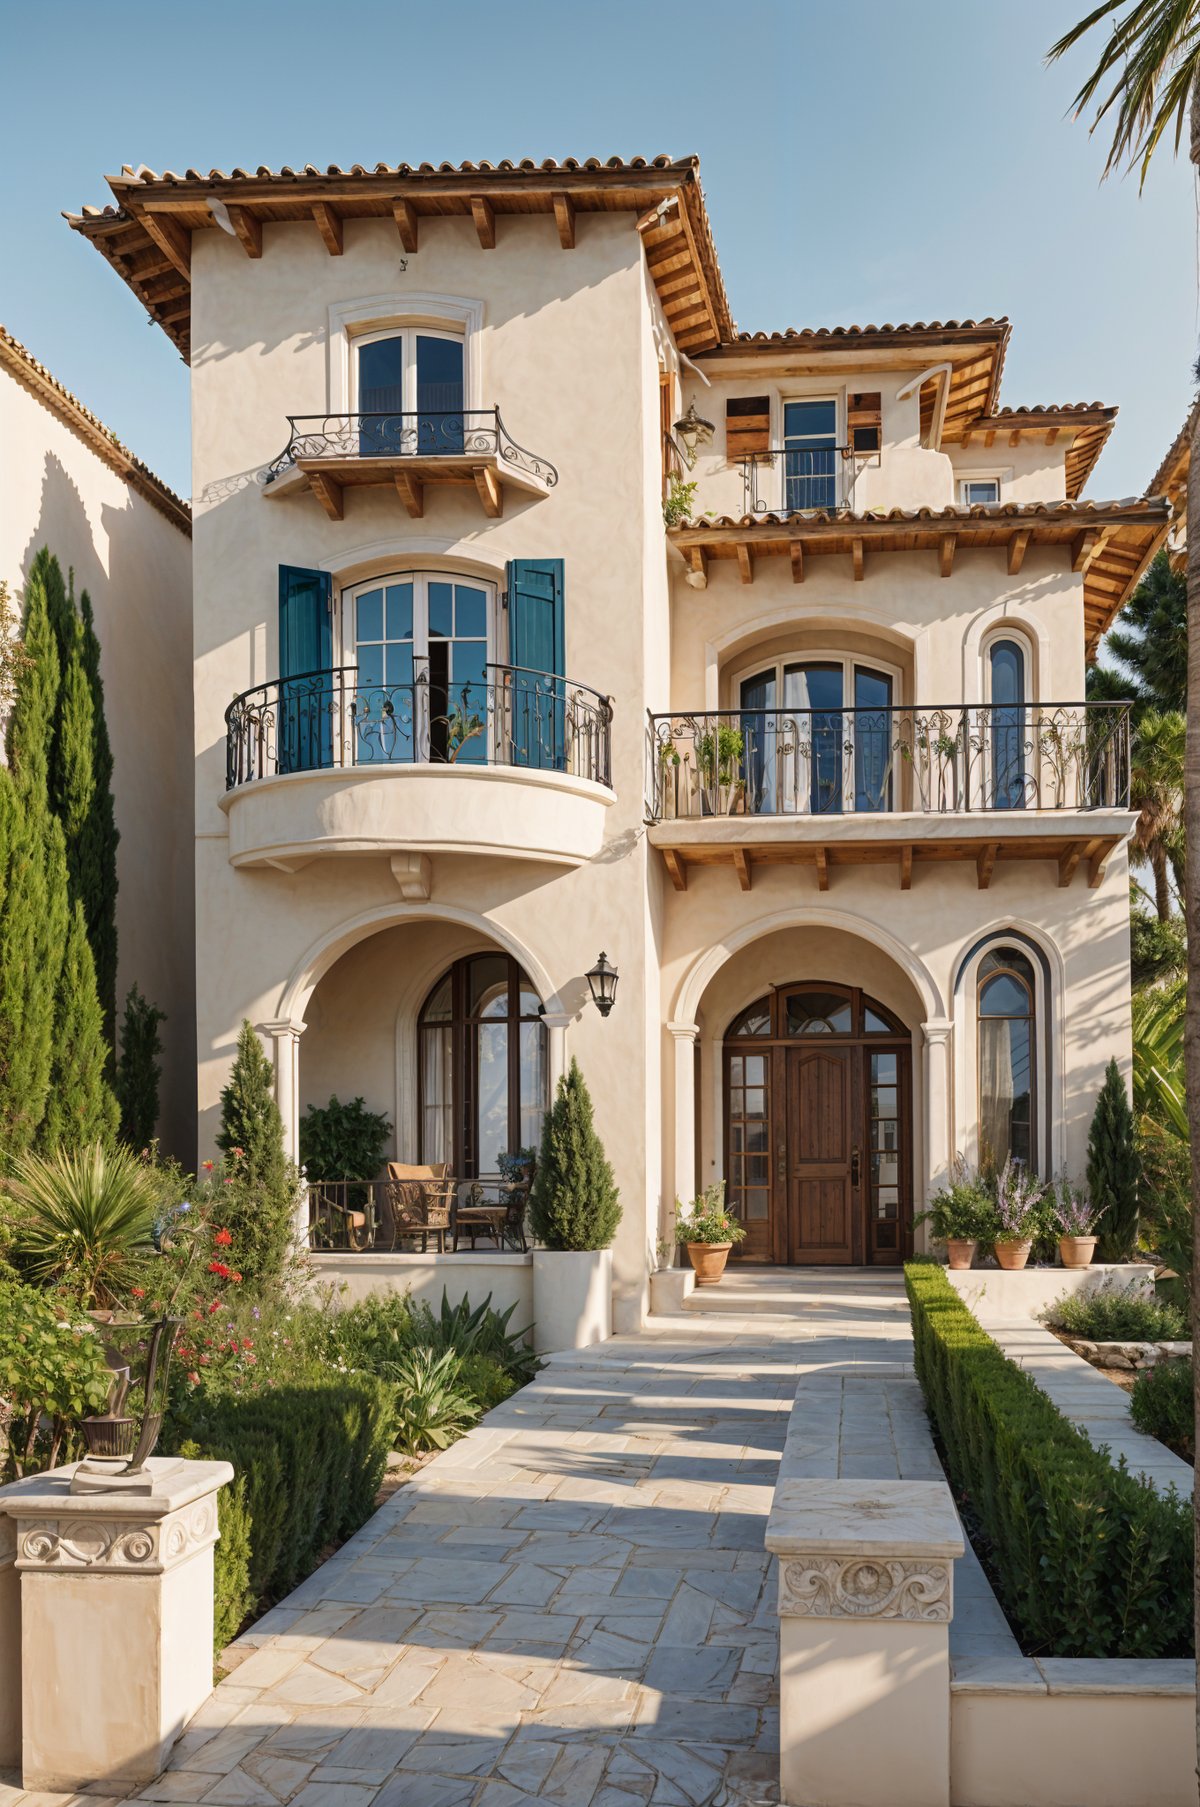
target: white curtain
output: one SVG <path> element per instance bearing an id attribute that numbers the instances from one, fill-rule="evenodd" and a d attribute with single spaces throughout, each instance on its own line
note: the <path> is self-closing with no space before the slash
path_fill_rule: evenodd
<path id="1" fill-rule="evenodd" d="M 453 1112 L 452 1033 L 448 1024 L 444 1027 L 426 1027 L 423 1033 L 423 1061 L 422 1084 L 423 1116 L 421 1140 L 421 1159 L 427 1163 L 453 1162 L 452 1116 Z"/>
<path id="2" fill-rule="evenodd" d="M 978 1025 L 979 1039 L 979 1109 L 980 1159 L 989 1158 L 998 1166 L 1002 1166 L 1011 1149 L 1011 1122 L 1014 1099 L 1014 1081 L 1012 1057 L 1012 1032 L 1014 1025 L 1010 1020 L 981 1018 Z"/>

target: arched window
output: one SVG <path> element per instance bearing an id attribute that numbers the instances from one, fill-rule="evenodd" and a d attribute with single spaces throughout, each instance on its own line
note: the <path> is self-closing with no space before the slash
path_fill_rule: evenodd
<path id="1" fill-rule="evenodd" d="M 359 415 L 360 455 L 394 455 L 411 452 L 427 455 L 462 452 L 464 443 L 464 342 L 461 334 L 408 328 L 364 335 L 355 340 L 357 408 Z"/>
<path id="2" fill-rule="evenodd" d="M 420 1158 L 424 1162 L 448 1162 L 456 1175 L 470 1178 L 498 1174 L 500 1154 L 538 1144 L 548 1100 L 547 1037 L 540 1000 L 526 974 L 510 955 L 484 952 L 457 961 L 432 990 L 421 1012 L 418 1025 Z"/>
<path id="3" fill-rule="evenodd" d="M 1033 966 L 1023 951 L 1005 944 L 987 951 L 978 972 L 977 1013 L 979 1142 L 981 1166 L 1001 1167 L 1009 1156 L 1034 1168 L 1037 1124 L 1036 1073 L 1036 994 Z"/>
<path id="4" fill-rule="evenodd" d="M 1017 640 L 997 638 L 988 648 L 988 670 L 991 712 L 992 782 L 992 807 L 1007 809 L 1023 807 L 1025 802 L 1026 758 L 1025 706 L 1027 701 L 1024 651 Z"/>

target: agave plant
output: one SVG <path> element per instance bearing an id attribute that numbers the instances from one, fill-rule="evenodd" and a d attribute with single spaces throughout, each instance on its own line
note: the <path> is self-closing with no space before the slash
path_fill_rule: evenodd
<path id="1" fill-rule="evenodd" d="M 61 1149 L 47 1157 L 29 1153 L 21 1157 L 5 1188 L 14 1204 L 11 1227 L 13 1257 L 26 1277 L 39 1284 L 61 1287 L 82 1309 L 121 1305 L 153 1255 L 155 1224 L 161 1200 L 153 1172 L 131 1152 L 122 1148 L 107 1150 L 97 1142 L 72 1153 Z"/>
<path id="2" fill-rule="evenodd" d="M 398 1446 L 413 1452 L 445 1449 L 479 1418 L 479 1407 L 460 1386 L 461 1357 L 451 1348 L 438 1353 L 428 1347 L 416 1347 L 385 1367 L 384 1376 L 396 1385 L 396 1439 Z"/>

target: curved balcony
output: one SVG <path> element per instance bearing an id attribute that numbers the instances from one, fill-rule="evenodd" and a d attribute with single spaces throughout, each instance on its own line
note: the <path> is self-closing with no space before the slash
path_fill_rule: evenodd
<path id="1" fill-rule="evenodd" d="M 904 889 L 910 888 L 914 861 L 974 859 L 980 888 L 987 888 L 996 860 L 1058 859 L 1060 884 L 1068 885 L 1082 859 L 1093 885 L 1100 883 L 1106 858 L 1130 829 L 1130 705 L 1123 703 L 968 705 L 809 709 L 789 707 L 649 715 L 647 758 L 647 818 L 676 888 L 685 890 L 689 864 L 731 864 L 748 890 L 754 863 L 813 863 L 821 890 L 828 890 L 830 865 L 896 861 Z"/>
<path id="2" fill-rule="evenodd" d="M 439 852 L 480 853 L 566 865 L 580 865 L 600 850 L 606 809 L 612 804 L 610 699 L 571 680 L 507 665 L 488 664 L 483 677 L 452 687 L 422 665 L 411 684 L 362 684 L 354 666 L 274 680 L 239 695 L 227 710 L 227 796 L 231 863 L 295 871 L 315 858 L 338 853 L 382 853 L 417 858 Z M 403 857 L 392 865 L 403 890 L 412 871 Z"/>
<path id="3" fill-rule="evenodd" d="M 505 489 L 510 488 L 532 497 L 545 496 L 559 482 L 555 465 L 517 443 L 506 430 L 498 407 L 476 410 L 332 414 L 288 417 L 290 432 L 287 444 L 266 469 L 264 495 L 273 497 L 310 489 L 333 520 L 343 519 L 346 487 L 394 486 L 410 517 L 422 518 L 428 485 L 455 485 L 475 491 L 485 515 L 495 519 L 503 513 Z"/>

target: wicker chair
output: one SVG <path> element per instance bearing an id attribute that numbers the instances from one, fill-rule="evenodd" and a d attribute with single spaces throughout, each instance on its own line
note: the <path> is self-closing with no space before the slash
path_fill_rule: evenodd
<path id="1" fill-rule="evenodd" d="M 378 1215 L 374 1243 L 375 1248 L 394 1249 L 399 1241 L 421 1237 L 421 1252 L 427 1252 L 430 1236 L 434 1237 L 438 1253 L 445 1253 L 445 1238 L 450 1226 L 456 1183 L 450 1175 L 447 1163 L 415 1164 L 388 1162 L 384 1179 L 377 1185 Z"/>

